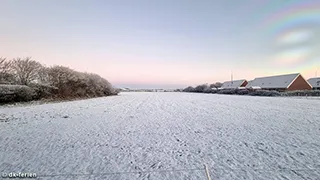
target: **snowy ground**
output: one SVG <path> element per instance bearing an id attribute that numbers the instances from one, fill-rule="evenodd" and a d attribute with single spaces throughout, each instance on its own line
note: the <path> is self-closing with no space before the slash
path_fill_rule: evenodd
<path id="1" fill-rule="evenodd" d="M 212 180 L 237 179 L 267 180 L 278 179 L 320 179 L 320 100 L 288 98 L 237 96 L 206 94 L 176 93 L 123 93 L 117 96 L 78 101 L 18 107 L 0 107 L 0 173 L 19 172 L 30 172 L 37 173 L 39 179 L 150 179 L 207 179 L 203 164 L 207 164 Z"/>

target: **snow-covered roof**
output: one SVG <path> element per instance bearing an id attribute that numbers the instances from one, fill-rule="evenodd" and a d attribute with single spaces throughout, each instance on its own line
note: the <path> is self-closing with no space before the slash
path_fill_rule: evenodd
<path id="1" fill-rule="evenodd" d="M 240 87 L 241 87 L 241 85 L 247 80 L 243 79 L 241 80 L 227 81 L 223 83 L 222 88 L 227 89 L 229 88 L 234 89 Z"/>
<path id="2" fill-rule="evenodd" d="M 246 87 L 250 87 L 257 86 L 263 88 L 288 88 L 296 78 L 301 74 L 297 73 L 294 73 L 296 74 L 290 74 L 273 76 L 256 78 L 249 84 L 251 85 Z"/>
<path id="3" fill-rule="evenodd" d="M 316 88 L 320 87 L 320 77 L 315 77 L 317 78 L 311 78 L 308 80 L 309 84 L 313 87 L 318 87 Z"/>
<path id="4" fill-rule="evenodd" d="M 253 80 L 248 81 L 248 84 L 246 86 L 246 88 L 253 86 L 252 85 Z"/>
<path id="5" fill-rule="evenodd" d="M 239 87 L 236 89 L 246 89 L 246 87 Z"/>
<path id="6" fill-rule="evenodd" d="M 256 89 L 261 89 L 261 87 L 257 86 L 252 86 L 249 88 Z"/>

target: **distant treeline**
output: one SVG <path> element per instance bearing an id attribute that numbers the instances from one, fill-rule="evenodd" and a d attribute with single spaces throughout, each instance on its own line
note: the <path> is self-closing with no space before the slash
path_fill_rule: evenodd
<path id="1" fill-rule="evenodd" d="M 220 83 L 216 83 L 209 85 L 207 84 L 199 85 L 195 87 L 190 86 L 182 90 L 176 90 L 179 91 L 185 92 L 200 93 L 221 94 L 236 95 L 240 95 L 261 96 L 320 96 L 320 90 L 308 90 L 294 91 L 280 92 L 272 90 L 260 90 L 240 89 L 218 89 L 223 85 Z"/>
<path id="2" fill-rule="evenodd" d="M 106 96 L 115 95 L 118 93 L 107 80 L 96 74 L 91 73 L 79 72 L 63 66 L 57 66 L 47 67 L 29 57 L 24 58 L 16 58 L 8 61 L 6 58 L 0 58 L 0 103 L 25 101 L 36 100 L 45 98 L 48 99 L 67 99 L 88 98 Z"/>
<path id="3" fill-rule="evenodd" d="M 211 85 L 205 84 L 199 85 L 195 87 L 190 86 L 182 90 L 184 92 L 189 92 L 206 93 L 216 93 L 215 91 L 216 89 L 221 87 L 222 85 L 222 83 L 218 82 L 217 83 L 209 84 Z"/>

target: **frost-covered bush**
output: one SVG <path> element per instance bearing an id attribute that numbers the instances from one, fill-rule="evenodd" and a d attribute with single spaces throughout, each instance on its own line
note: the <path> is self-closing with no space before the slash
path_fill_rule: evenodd
<path id="1" fill-rule="evenodd" d="M 249 94 L 249 90 L 245 89 L 240 89 L 242 90 L 237 90 L 236 94 L 237 93 L 239 95 L 245 95 Z"/>
<path id="2" fill-rule="evenodd" d="M 31 57 L 28 57 L 24 58 L 16 58 L 11 61 L 10 60 L 10 64 L 11 70 L 16 77 L 18 84 L 23 85 L 27 85 L 35 81 L 39 80 L 40 75 L 39 73 L 43 65 L 36 61 L 31 59 Z"/>
<path id="3" fill-rule="evenodd" d="M 191 86 L 188 87 L 184 89 L 183 88 L 183 92 L 195 92 L 195 89 Z"/>
<path id="4" fill-rule="evenodd" d="M 13 74 L 9 73 L 0 73 L 0 84 L 16 84 L 17 82 L 16 78 Z"/>
<path id="5" fill-rule="evenodd" d="M 48 73 L 50 85 L 58 88 L 57 93 L 58 98 L 65 98 L 69 99 L 69 98 L 96 97 L 114 95 L 118 94 L 118 93 L 107 80 L 96 74 L 88 73 L 84 73 L 78 72 L 66 67 L 60 66 L 55 66 L 48 69 Z"/>
<path id="6" fill-rule="evenodd" d="M 2 85 L 4 84 L 0 85 L 0 102 L 3 103 L 14 102 L 29 101 L 34 100 L 36 97 L 36 92 L 31 88 L 27 86 L 23 85 Z"/>
<path id="7" fill-rule="evenodd" d="M 119 91 L 118 91 L 114 88 L 112 86 L 107 80 L 96 74 L 91 74 L 93 73 L 87 74 L 89 73 L 83 73 L 84 77 L 86 78 L 88 82 L 87 87 L 88 93 L 96 94 L 96 96 L 103 96 L 114 95 L 118 94 Z"/>
<path id="8" fill-rule="evenodd" d="M 58 88 L 53 86 L 42 84 L 30 84 L 29 87 L 31 87 L 35 92 L 35 99 L 52 98 L 54 98 L 56 95 L 58 91 Z"/>
<path id="9" fill-rule="evenodd" d="M 209 93 L 213 94 L 217 93 L 217 89 L 212 88 L 208 88 L 204 90 L 204 93 Z"/>
<path id="10" fill-rule="evenodd" d="M 199 85 L 195 87 L 190 86 L 182 90 L 184 92 L 189 92 L 206 93 L 216 93 L 218 92 L 217 87 L 221 87 L 222 83 L 218 83 L 220 82 L 213 84 L 210 85 L 206 84 Z"/>
<path id="11" fill-rule="evenodd" d="M 259 90 L 251 92 L 250 91 L 249 95 L 254 96 L 281 96 L 281 93 L 277 91 L 262 90 Z"/>
<path id="12" fill-rule="evenodd" d="M 237 90 L 235 89 L 222 89 L 220 90 L 216 93 L 221 94 L 230 94 L 230 95 L 238 93 L 237 92 Z"/>
<path id="13" fill-rule="evenodd" d="M 216 83 L 210 84 L 210 86 L 208 87 L 213 88 L 218 88 L 222 87 L 223 83 L 217 82 Z"/>
<path id="14" fill-rule="evenodd" d="M 208 88 L 204 90 L 203 93 L 211 93 L 211 89 L 209 88 Z"/>
<path id="15" fill-rule="evenodd" d="M 194 92 L 202 93 L 211 89 L 210 88 L 208 85 L 204 84 L 202 85 L 198 85 L 198 86 L 194 88 Z"/>
<path id="16" fill-rule="evenodd" d="M 296 91 L 289 91 L 281 93 L 284 96 L 320 96 L 320 90 L 300 90 Z"/>
<path id="17" fill-rule="evenodd" d="M 3 85 L 0 93 L 1 97 L 0 98 L 1 102 L 24 101 L 35 100 L 45 98 L 62 98 L 67 99 L 96 97 L 114 95 L 118 94 L 120 91 L 115 90 L 107 80 L 96 74 L 78 72 L 66 67 L 60 66 L 48 67 L 44 66 L 38 62 L 33 60 L 29 57 L 24 58 L 17 58 L 8 61 L 4 58 L 0 58 L 0 85 Z M 17 85 L 15 86 L 7 86 L 9 85 Z M 21 85 L 23 86 L 16 86 Z"/>

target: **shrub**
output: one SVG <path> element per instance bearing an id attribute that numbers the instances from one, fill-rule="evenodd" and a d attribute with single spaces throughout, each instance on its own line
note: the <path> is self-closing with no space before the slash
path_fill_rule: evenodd
<path id="1" fill-rule="evenodd" d="M 29 87 L 31 87 L 35 92 L 35 98 L 37 99 L 50 98 L 54 98 L 58 91 L 58 89 L 59 88 L 48 85 L 42 84 L 30 84 Z"/>
<path id="2" fill-rule="evenodd" d="M 57 92 L 58 98 L 66 98 L 68 99 L 86 97 L 97 97 L 113 95 L 119 94 L 118 93 L 107 80 L 96 74 L 88 73 L 82 73 L 78 72 L 66 67 L 60 66 L 56 66 L 48 69 L 48 73 L 50 85 L 58 88 Z"/>
<path id="3" fill-rule="evenodd" d="M 218 82 L 210 85 L 206 84 L 199 85 L 194 88 L 195 87 L 190 86 L 182 90 L 184 92 L 189 92 L 206 93 L 216 93 L 219 91 L 215 88 L 221 87 L 222 85 L 223 84 Z"/>
<path id="4" fill-rule="evenodd" d="M 204 93 L 209 93 L 213 94 L 217 93 L 217 89 L 213 89 L 209 88 L 207 89 L 206 90 L 205 88 Z"/>
<path id="5" fill-rule="evenodd" d="M 203 93 L 211 93 L 211 89 L 209 88 L 205 89 L 204 89 Z"/>
<path id="6" fill-rule="evenodd" d="M 201 93 L 202 91 L 202 93 L 206 91 L 209 91 L 210 89 L 208 85 L 204 84 L 202 85 L 198 85 L 195 89 L 194 87 L 194 92 L 198 92 Z"/>
<path id="7" fill-rule="evenodd" d="M 17 82 L 15 75 L 14 75 L 10 73 L 0 73 L 0 84 L 16 84 Z"/>
<path id="8" fill-rule="evenodd" d="M 282 95 L 285 96 L 320 96 L 320 90 L 299 90 L 297 91 L 293 91 L 283 92 Z"/>
<path id="9" fill-rule="evenodd" d="M 195 92 L 195 89 L 191 86 L 188 87 L 184 89 L 183 88 L 183 92 Z"/>
<path id="10" fill-rule="evenodd" d="M 0 102 L 5 103 L 9 102 L 13 102 L 30 101 L 36 99 L 36 92 L 31 88 L 27 86 L 23 85 L 0 85 Z"/>
<path id="11" fill-rule="evenodd" d="M 50 67 L 50 68 L 44 66 L 38 62 L 33 60 L 29 57 L 24 58 L 18 58 L 8 61 L 4 58 L 0 58 L 0 96 L 0 102 L 27 101 L 45 98 L 73 99 L 80 98 L 85 98 L 106 96 L 119 94 L 119 90 L 115 90 L 107 80 L 96 74 L 77 72 L 67 67 L 59 66 Z M 9 86 L 12 84 L 20 84 L 18 85 Z"/>
<path id="12" fill-rule="evenodd" d="M 222 87 L 223 83 L 217 82 L 216 83 L 210 84 L 210 86 L 208 87 L 213 88 L 218 88 Z"/>
<path id="13" fill-rule="evenodd" d="M 249 94 L 249 90 L 245 89 L 240 89 L 242 90 L 237 90 L 237 94 L 240 95 L 245 95 Z"/>
<path id="14" fill-rule="evenodd" d="M 238 93 L 237 92 L 237 90 L 235 89 L 224 89 L 220 90 L 216 93 L 221 94 L 229 94 L 230 95 Z"/>
<path id="15" fill-rule="evenodd" d="M 277 91 L 260 90 L 255 91 L 251 92 L 250 91 L 249 95 L 254 96 L 281 96 L 281 93 Z"/>

